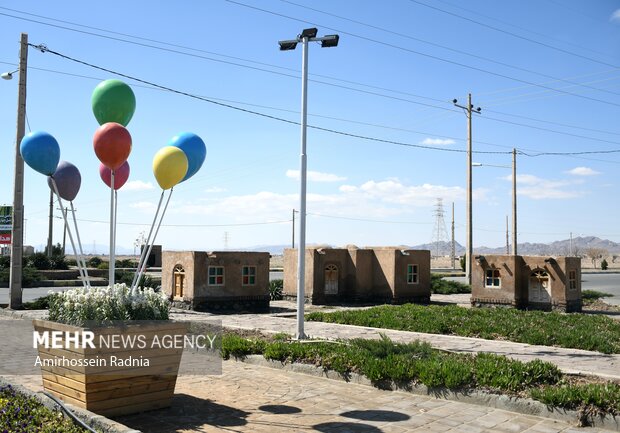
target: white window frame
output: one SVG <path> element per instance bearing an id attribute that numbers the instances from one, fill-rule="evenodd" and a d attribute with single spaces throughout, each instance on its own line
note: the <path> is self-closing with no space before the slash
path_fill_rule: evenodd
<path id="1" fill-rule="evenodd" d="M 485 269 L 485 277 L 484 284 L 485 288 L 492 288 L 494 289 L 501 288 L 501 281 L 502 279 L 500 269 L 495 268 Z M 495 283 L 496 279 L 498 284 L 496 285 Z M 489 280 L 491 280 L 491 284 L 489 284 Z M 496 271 L 497 272 L 497 276 L 495 276 Z M 489 273 L 491 273 L 491 276 L 489 276 Z"/>
<path id="2" fill-rule="evenodd" d="M 257 270 L 257 266 L 251 265 L 246 265 L 242 266 L 242 286 L 252 286 L 256 285 Z M 244 271 L 246 268 L 251 270 L 252 269 L 253 269 L 253 273 L 244 274 Z M 248 277 L 248 283 L 244 283 L 244 277 Z M 253 279 L 253 282 L 250 282 L 250 279 Z"/>
<path id="3" fill-rule="evenodd" d="M 419 284 L 419 265 L 417 264 L 407 264 L 407 284 Z M 412 277 L 414 278 L 409 278 Z"/>
<path id="4" fill-rule="evenodd" d="M 208 285 L 211 286 L 224 286 L 225 284 L 225 267 L 223 266 L 209 266 L 208 269 Z M 219 277 L 221 276 L 222 280 L 221 284 L 217 284 L 217 278 Z M 222 269 L 222 274 L 220 275 L 216 274 L 218 269 Z M 211 283 L 211 277 L 215 278 L 214 283 Z M 211 272 L 212 269 L 216 271 L 212 276 Z"/>

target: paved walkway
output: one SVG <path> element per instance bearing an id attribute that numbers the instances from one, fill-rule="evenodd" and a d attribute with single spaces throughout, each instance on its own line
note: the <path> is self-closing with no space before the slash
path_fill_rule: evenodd
<path id="1" fill-rule="evenodd" d="M 601 433 L 608 431 L 597 428 L 578 428 L 564 422 L 533 416 L 523 415 L 487 407 L 437 399 L 396 391 L 383 391 L 376 388 L 231 361 L 225 361 L 222 376 L 183 376 L 178 379 L 172 408 L 115 418 L 119 422 L 131 428 L 147 433 L 232 432 L 273 433 L 308 432 L 343 433 L 398 433 L 421 432 L 486 433 L 496 432 L 527 433 Z M 11 379 L 35 391 L 41 390 L 41 376 L 15 376 Z"/>
<path id="2" fill-rule="evenodd" d="M 531 345 L 506 341 L 492 340 L 392 330 L 317 322 L 305 322 L 305 333 L 312 338 L 335 339 L 350 339 L 355 338 L 378 339 L 383 333 L 395 342 L 424 341 L 439 349 L 465 353 L 487 352 L 499 354 L 523 361 L 539 359 L 553 363 L 567 373 L 597 375 L 603 377 L 620 380 L 620 355 L 607 355 L 590 351 Z M 221 319 L 225 328 L 252 330 L 274 333 L 282 332 L 294 335 L 296 331 L 296 319 L 291 317 L 245 314 L 216 316 L 191 312 L 187 313 L 173 313 L 172 317 L 177 320 L 206 320 Z"/>

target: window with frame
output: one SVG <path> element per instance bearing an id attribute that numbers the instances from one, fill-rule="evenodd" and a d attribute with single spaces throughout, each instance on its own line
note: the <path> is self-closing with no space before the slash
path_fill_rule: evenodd
<path id="1" fill-rule="evenodd" d="M 569 289 L 574 290 L 578 289 L 577 288 L 577 271 L 575 270 L 570 270 L 569 273 Z"/>
<path id="2" fill-rule="evenodd" d="M 249 285 L 255 285 L 256 283 L 256 266 L 243 266 L 242 269 L 242 285 L 246 286 Z"/>
<path id="3" fill-rule="evenodd" d="M 224 285 L 224 266 L 209 266 L 208 271 L 208 284 L 210 285 L 217 286 Z"/>
<path id="4" fill-rule="evenodd" d="M 418 284 L 418 265 L 416 264 L 411 264 L 407 265 L 407 284 Z"/>
<path id="5" fill-rule="evenodd" d="M 497 288 L 501 287 L 501 279 L 500 270 L 498 269 L 486 269 L 485 287 Z"/>

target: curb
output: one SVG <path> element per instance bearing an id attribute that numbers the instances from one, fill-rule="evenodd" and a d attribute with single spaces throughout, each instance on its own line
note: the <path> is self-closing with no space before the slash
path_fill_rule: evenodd
<path id="1" fill-rule="evenodd" d="M 356 373 L 350 373 L 346 378 L 336 371 L 324 369 L 313 365 L 297 363 L 287 364 L 279 361 L 267 360 L 261 355 L 249 355 L 242 359 L 234 359 L 239 362 L 319 377 L 367 386 L 384 390 L 397 391 L 452 401 L 489 407 L 527 415 L 537 416 L 565 422 L 583 427 L 582 417 L 578 411 L 554 408 L 532 399 L 493 394 L 488 392 L 475 390 L 464 392 L 453 391 L 445 388 L 430 389 L 424 385 L 415 385 L 411 383 L 405 383 L 401 384 L 390 381 L 379 382 L 376 387 L 371 380 L 364 376 Z M 615 417 L 611 415 L 605 416 L 590 416 L 585 425 L 612 430 L 620 431 L 620 417 Z"/>
<path id="2" fill-rule="evenodd" d="M 136 430 L 102 416 L 81 408 L 78 408 L 70 404 L 65 403 L 65 407 L 68 409 L 90 427 L 104 433 L 143 433 L 139 430 Z M 9 385 L 19 393 L 34 398 L 50 410 L 60 410 L 59 405 L 51 399 L 41 392 L 34 392 L 20 385 L 13 384 L 4 377 L 0 377 L 0 386 L 4 386 Z"/>

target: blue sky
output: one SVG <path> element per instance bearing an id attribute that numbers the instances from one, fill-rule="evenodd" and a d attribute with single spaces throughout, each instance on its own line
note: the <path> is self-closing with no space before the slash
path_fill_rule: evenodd
<path id="1" fill-rule="evenodd" d="M 443 198 L 446 225 L 449 230 L 451 203 L 455 204 L 456 240 L 465 243 L 466 115 L 452 105 L 452 98 L 465 104 L 468 91 L 483 112 L 473 118 L 474 150 L 473 160 L 484 165 L 474 168 L 474 245 L 501 246 L 505 241 L 505 219 L 511 208 L 511 170 L 493 165 L 510 165 L 513 146 L 527 154 L 618 150 L 620 146 L 618 119 L 620 109 L 620 1 L 525 0 L 521 1 L 392 0 L 388 2 L 344 1 L 265 0 L 159 2 L 0 2 L 0 70 L 16 69 L 20 32 L 28 32 L 30 41 L 79 60 L 177 90 L 287 120 L 299 121 L 301 50 L 280 52 L 276 41 L 295 38 L 303 28 L 318 26 L 319 35 L 339 33 L 341 42 L 337 48 L 310 47 L 309 124 L 382 141 L 364 139 L 313 129 L 308 130 L 308 242 L 337 245 L 413 245 L 432 241 L 436 198 Z M 152 156 L 176 134 L 187 130 L 202 136 L 207 146 L 207 158 L 199 174 L 176 187 L 158 239 L 165 249 L 223 249 L 226 232 L 230 249 L 291 242 L 291 209 L 298 208 L 299 126 L 227 108 L 125 79 L 137 97 L 137 110 L 128 128 L 133 138 L 130 181 L 119 193 L 118 245 L 129 248 L 151 222 L 160 193 L 151 170 Z M 519 242 L 545 242 L 580 235 L 594 235 L 620 242 L 618 184 L 619 153 L 578 155 L 518 156 Z M 61 144 L 61 158 L 80 167 L 83 187 L 75 201 L 85 250 L 108 243 L 109 192 L 99 177 L 91 139 L 98 125 L 90 109 L 90 94 L 99 81 L 117 76 L 30 48 L 27 111 L 31 129 L 49 131 Z M 0 142 L 2 146 L 0 204 L 12 204 L 17 79 L 0 82 Z M 47 237 L 48 191 L 44 177 L 26 167 L 24 200 L 27 244 L 44 244 Z M 54 242 L 62 240 L 62 222 L 55 218 Z M 421 149 L 420 144 L 449 151 Z"/>

